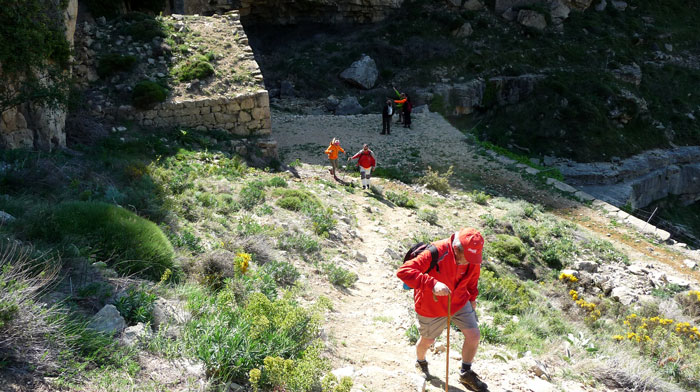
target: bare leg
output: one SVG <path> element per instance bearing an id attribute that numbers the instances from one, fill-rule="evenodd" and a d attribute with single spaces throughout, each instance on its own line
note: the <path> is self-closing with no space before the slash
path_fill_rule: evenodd
<path id="1" fill-rule="evenodd" d="M 435 342 L 435 339 L 428 339 L 421 336 L 418 341 L 416 345 L 416 355 L 417 359 L 421 361 L 425 360 L 427 351 L 431 345 Z"/>
<path id="2" fill-rule="evenodd" d="M 472 363 L 477 351 L 479 343 L 480 337 L 480 332 L 478 328 L 476 329 L 466 329 L 462 331 L 465 337 L 462 349 L 462 361 L 466 363 Z"/>

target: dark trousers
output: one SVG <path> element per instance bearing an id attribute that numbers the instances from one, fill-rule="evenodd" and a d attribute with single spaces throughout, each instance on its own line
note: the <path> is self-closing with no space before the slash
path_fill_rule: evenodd
<path id="1" fill-rule="evenodd" d="M 404 127 L 410 127 L 411 123 L 411 112 L 404 112 Z"/>
<path id="2" fill-rule="evenodd" d="M 383 116 L 382 119 L 382 130 L 381 134 L 390 134 L 391 120 L 392 117 L 390 116 Z"/>

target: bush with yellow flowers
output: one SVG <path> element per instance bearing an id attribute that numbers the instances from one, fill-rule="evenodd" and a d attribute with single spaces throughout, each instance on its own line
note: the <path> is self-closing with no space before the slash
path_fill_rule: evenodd
<path id="1" fill-rule="evenodd" d="M 678 381 L 685 382 L 696 383 L 700 378 L 700 332 L 697 327 L 687 322 L 682 322 L 667 318 L 659 317 L 641 317 L 634 313 L 627 316 L 623 322 L 627 332 L 612 337 L 616 342 L 629 341 L 638 347 L 641 352 L 653 358 L 661 368 L 667 366 L 672 368 Z"/>
<path id="2" fill-rule="evenodd" d="M 568 292 L 574 302 L 577 305 L 587 313 L 586 321 L 594 321 L 598 320 L 601 316 L 601 311 L 595 303 L 589 302 L 579 296 L 579 294 L 576 290 L 572 289 Z"/>
<path id="3" fill-rule="evenodd" d="M 572 274 L 565 273 L 561 273 L 558 278 L 561 281 L 568 284 L 569 283 L 574 283 L 578 282 L 579 279 L 575 276 Z"/>
<path id="4" fill-rule="evenodd" d="M 252 255 L 244 252 L 240 252 L 235 255 L 234 261 L 234 269 L 237 276 L 245 274 L 248 270 L 252 259 Z"/>

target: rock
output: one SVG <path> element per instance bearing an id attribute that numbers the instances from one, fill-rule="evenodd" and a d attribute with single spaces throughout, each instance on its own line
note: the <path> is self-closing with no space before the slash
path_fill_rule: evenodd
<path id="1" fill-rule="evenodd" d="M 16 220 L 16 218 L 8 213 L 4 212 L 5 211 L 0 211 L 0 225 L 4 225 L 5 224 L 10 223 Z"/>
<path id="2" fill-rule="evenodd" d="M 584 271 L 591 273 L 596 273 L 598 270 L 598 264 L 593 262 L 587 261 L 580 261 L 575 264 L 575 267 L 577 270 Z"/>
<path id="3" fill-rule="evenodd" d="M 559 0 L 554 0 L 550 5 L 550 16 L 554 25 L 558 25 L 562 24 L 565 19 L 567 19 L 570 13 L 571 9 L 566 5 Z"/>
<path id="4" fill-rule="evenodd" d="M 348 96 L 341 101 L 339 103 L 335 110 L 335 115 L 347 115 L 360 114 L 363 109 L 359 103 L 356 97 L 352 96 Z"/>
<path id="5" fill-rule="evenodd" d="M 539 361 L 535 360 L 533 365 L 530 367 L 530 371 L 534 373 L 537 377 L 539 377 L 543 379 L 550 379 L 550 376 L 546 366 L 543 363 Z"/>
<path id="6" fill-rule="evenodd" d="M 330 97 L 327 97 L 324 103 L 325 108 L 329 111 L 334 111 L 338 106 L 340 102 L 338 98 L 332 95 L 328 96 Z"/>
<path id="7" fill-rule="evenodd" d="M 602 0 L 595 6 L 595 10 L 598 12 L 601 12 L 605 10 L 607 6 L 607 2 L 606 0 Z"/>
<path id="8" fill-rule="evenodd" d="M 124 328 L 125 328 L 126 324 L 124 319 L 114 305 L 108 304 L 103 307 L 93 318 L 89 325 L 89 327 L 95 330 L 109 335 L 113 335 L 117 333 L 121 333 Z"/>
<path id="9" fill-rule="evenodd" d="M 628 6 L 627 2 L 623 1 L 620 1 L 612 0 L 611 3 L 612 6 L 617 10 L 622 12 L 626 10 Z"/>
<path id="10" fill-rule="evenodd" d="M 182 301 L 174 300 L 167 300 L 159 297 L 154 303 L 152 328 L 157 331 L 160 326 L 173 325 L 182 325 L 189 321 L 192 317 L 190 313 L 184 309 L 184 304 Z"/>
<path id="11" fill-rule="evenodd" d="M 479 0 L 466 0 L 462 6 L 465 10 L 470 11 L 478 11 L 483 10 L 485 6 L 483 2 Z"/>
<path id="12" fill-rule="evenodd" d="M 410 373 L 411 383 L 412 383 L 414 387 L 414 391 L 419 392 L 425 392 L 426 388 L 427 381 L 426 378 L 420 375 L 413 373 L 411 375 Z"/>
<path id="13" fill-rule="evenodd" d="M 280 83 L 280 98 L 292 98 L 296 96 L 294 86 L 292 82 L 288 80 L 285 80 Z"/>
<path id="14" fill-rule="evenodd" d="M 430 113 L 429 106 L 426 104 L 423 105 L 415 106 L 412 111 L 412 114 L 419 114 L 426 113 Z"/>
<path id="15" fill-rule="evenodd" d="M 635 63 L 630 64 L 632 65 L 623 65 L 616 69 L 611 71 L 612 75 L 616 78 L 623 81 L 639 86 L 642 80 L 642 72 L 640 67 Z"/>
<path id="16" fill-rule="evenodd" d="M 690 269 L 694 269 L 697 267 L 697 263 L 694 261 L 689 259 L 685 259 L 684 261 L 683 259 L 683 263 L 686 267 Z M 0 222 L 2 221 L 0 218 Z"/>
<path id="17" fill-rule="evenodd" d="M 517 18 L 518 13 L 514 9 L 510 8 L 503 12 L 501 16 L 506 20 L 510 22 L 515 21 Z"/>
<path id="18" fill-rule="evenodd" d="M 344 70 L 340 75 L 341 79 L 357 87 L 364 89 L 371 89 L 374 85 L 378 76 L 378 70 L 375 61 L 367 55 L 363 55 L 360 60 L 353 62 L 350 67 Z"/>
<path id="19" fill-rule="evenodd" d="M 364 263 L 365 263 L 368 261 L 367 257 L 363 254 L 356 250 L 354 251 L 353 252 L 353 258 L 359 262 Z"/>
<path id="20" fill-rule="evenodd" d="M 666 51 L 671 52 L 673 51 L 673 45 L 668 43 L 667 43 L 663 45 L 665 46 L 664 47 Z"/>
<path id="21" fill-rule="evenodd" d="M 122 343 L 128 346 L 132 346 L 138 343 L 140 339 L 144 338 L 147 339 L 151 336 L 151 331 L 147 330 L 144 323 L 139 323 L 135 325 L 127 328 L 123 332 L 121 339 Z"/>
<path id="22" fill-rule="evenodd" d="M 403 256 L 398 254 L 397 252 L 390 248 L 386 248 L 386 249 L 384 252 L 387 256 L 393 260 L 402 260 L 403 258 Z"/>
<path id="23" fill-rule="evenodd" d="M 342 379 L 344 377 L 348 377 L 352 378 L 355 372 L 353 366 L 347 366 L 349 367 L 339 368 L 332 371 L 331 372 L 338 380 Z"/>
<path id="24" fill-rule="evenodd" d="M 520 24 L 526 27 L 532 28 L 539 31 L 543 31 L 547 26 L 547 24 L 545 16 L 535 11 L 529 10 L 520 10 L 518 13 L 517 20 Z"/>
<path id="25" fill-rule="evenodd" d="M 635 295 L 629 287 L 623 286 L 619 286 L 612 289 L 610 296 L 614 299 L 618 300 L 621 304 L 626 306 L 631 304 L 637 300 L 637 295 Z"/>
<path id="26" fill-rule="evenodd" d="M 435 343 L 433 350 L 434 353 L 437 354 L 444 352 L 447 350 L 446 344 L 442 342 L 438 342 L 440 343 Z"/>
<path id="27" fill-rule="evenodd" d="M 589 8 L 593 0 L 564 0 L 564 2 L 569 8 L 574 9 L 579 11 L 583 11 Z"/>
<path id="28" fill-rule="evenodd" d="M 455 37 L 460 38 L 464 38 L 468 37 L 472 35 L 473 31 L 471 24 L 469 22 L 465 22 L 461 27 L 453 31 L 452 34 Z"/>

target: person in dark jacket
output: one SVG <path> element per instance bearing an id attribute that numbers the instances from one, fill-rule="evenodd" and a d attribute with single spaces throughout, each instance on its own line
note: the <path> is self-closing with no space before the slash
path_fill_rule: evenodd
<path id="1" fill-rule="evenodd" d="M 409 96 L 405 95 L 406 100 L 403 105 L 404 123 L 404 128 L 409 128 L 410 130 L 411 124 L 411 113 L 413 108 L 413 104 Z"/>
<path id="2" fill-rule="evenodd" d="M 438 252 L 438 262 L 435 268 L 430 269 L 433 255 L 427 249 L 412 259 L 406 261 L 397 271 L 397 276 L 408 286 L 414 288 L 414 302 L 419 326 L 420 338 L 416 345 L 416 368 L 424 374 L 426 378 L 430 378 L 426 356 L 428 349 L 445 328 L 447 320 L 448 298 L 450 302 L 451 319 L 464 335 L 462 350 L 462 363 L 459 382 L 473 392 L 488 392 L 488 387 L 472 369 L 472 362 L 476 354 L 480 338 L 480 332 L 475 312 L 484 240 L 480 232 L 473 228 L 463 228 L 450 237 L 433 243 Z"/>
<path id="3" fill-rule="evenodd" d="M 392 100 L 388 99 L 385 103 L 382 113 L 382 130 L 381 134 L 390 134 L 390 130 L 393 113 L 394 111 L 392 103 Z"/>

